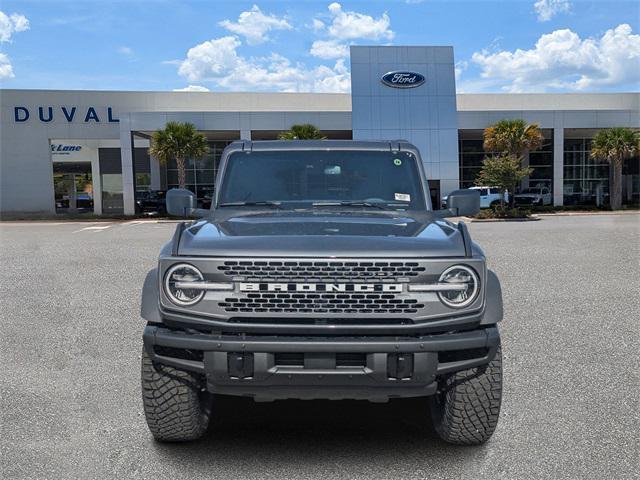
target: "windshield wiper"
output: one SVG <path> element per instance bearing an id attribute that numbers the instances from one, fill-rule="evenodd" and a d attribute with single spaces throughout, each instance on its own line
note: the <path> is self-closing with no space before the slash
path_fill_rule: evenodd
<path id="1" fill-rule="evenodd" d="M 345 206 L 362 207 L 375 208 L 385 210 L 389 210 L 388 206 L 384 206 L 380 204 L 362 201 L 338 201 L 336 202 L 316 202 L 312 203 L 312 206 Z"/>
<path id="2" fill-rule="evenodd" d="M 282 208 L 280 204 L 276 202 L 270 201 L 239 201 L 237 202 L 228 202 L 222 203 L 217 206 L 222 207 L 233 207 L 254 206 L 266 206 L 278 208 Z"/>

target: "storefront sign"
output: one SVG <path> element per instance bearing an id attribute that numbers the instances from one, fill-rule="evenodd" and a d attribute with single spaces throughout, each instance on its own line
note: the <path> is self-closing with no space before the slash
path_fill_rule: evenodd
<path id="1" fill-rule="evenodd" d="M 26 122 L 31 118 L 36 119 L 43 123 L 49 123 L 55 120 L 65 121 L 68 123 L 76 122 L 91 123 L 118 123 L 119 119 L 114 116 L 112 107 L 97 108 L 92 106 L 80 109 L 76 106 L 63 106 L 59 107 L 47 106 L 40 106 L 30 109 L 24 106 L 14 106 L 14 119 L 16 123 L 22 123 Z"/>
<path id="2" fill-rule="evenodd" d="M 425 77 L 419 73 L 407 71 L 393 71 L 385 74 L 381 79 L 382 83 L 390 87 L 397 88 L 414 88 L 422 85 L 425 81 Z"/>
<path id="3" fill-rule="evenodd" d="M 73 152 L 79 152 L 83 149 L 81 145 L 75 145 L 55 144 L 51 144 L 51 151 L 52 155 L 69 155 Z"/>

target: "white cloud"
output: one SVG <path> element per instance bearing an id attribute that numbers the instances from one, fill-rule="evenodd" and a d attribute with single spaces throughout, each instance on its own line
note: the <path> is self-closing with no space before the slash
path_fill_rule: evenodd
<path id="1" fill-rule="evenodd" d="M 559 90 L 572 90 L 576 91 L 595 90 L 605 87 L 626 86 L 637 86 L 640 82 L 640 35 L 633 34 L 629 24 L 621 24 L 615 28 L 608 30 L 599 38 L 589 38 L 581 39 L 579 35 L 569 29 L 557 30 L 541 36 L 533 48 L 528 50 L 502 51 L 491 53 L 487 51 L 473 53 L 472 61 L 482 68 L 481 77 L 503 90 L 513 92 Z"/>
<path id="2" fill-rule="evenodd" d="M 334 2 L 328 6 L 330 22 L 328 26 L 321 20 L 314 18 L 312 28 L 316 33 L 323 32 L 330 38 L 326 40 L 318 40 L 314 41 L 310 50 L 310 55 L 324 59 L 334 59 L 347 57 L 349 52 L 348 48 L 352 41 L 357 39 L 372 40 L 392 40 L 395 34 L 390 28 L 390 18 L 385 12 L 377 19 L 368 15 L 352 11 L 344 11 L 340 3 Z"/>
<path id="3" fill-rule="evenodd" d="M 455 79 L 458 80 L 463 72 L 468 68 L 468 62 L 464 60 L 455 63 L 454 74 L 455 72 Z"/>
<path id="4" fill-rule="evenodd" d="M 266 42 L 269 38 L 266 34 L 273 30 L 290 30 L 292 27 L 285 18 L 280 18 L 274 15 L 263 13 L 257 5 L 253 5 L 250 11 L 245 11 L 240 14 L 237 22 L 226 20 L 219 22 L 219 25 L 233 33 L 244 36 L 249 45 L 254 45 Z"/>
<path id="5" fill-rule="evenodd" d="M 245 57 L 238 54 L 237 49 L 241 43 L 237 37 L 223 37 L 204 42 L 190 49 L 179 67 L 179 74 L 194 82 L 208 81 L 219 88 L 232 91 L 273 91 L 296 92 L 347 92 L 350 87 L 350 75 L 343 60 L 338 60 L 333 67 L 321 66 L 310 68 L 300 63 L 293 64 L 286 58 L 275 53 L 267 57 Z"/>
<path id="6" fill-rule="evenodd" d="M 5 54 L 0 52 L 0 80 L 11 78 L 15 77 L 11 63 L 9 57 Z"/>
<path id="7" fill-rule="evenodd" d="M 186 59 L 181 62 L 178 73 L 186 78 L 190 81 L 198 81 L 204 79 L 217 78 L 226 74 L 236 68 L 240 61 L 238 56 L 236 50 L 241 44 L 240 40 L 234 36 L 227 36 L 206 41 L 188 50 Z"/>
<path id="8" fill-rule="evenodd" d="M 327 30 L 328 34 L 332 37 L 339 40 L 352 40 L 357 39 L 380 40 L 392 40 L 394 36 L 394 32 L 389 28 L 390 24 L 390 18 L 385 12 L 377 19 L 365 14 L 352 11 L 343 11 L 342 7 L 339 3 L 335 2 L 328 6 L 332 21 Z"/>
<path id="9" fill-rule="evenodd" d="M 325 28 L 325 24 L 320 20 L 316 18 L 315 17 L 312 21 L 311 29 L 315 32 L 319 32 L 323 30 Z"/>
<path id="10" fill-rule="evenodd" d="M 534 4 L 534 9 L 538 16 L 538 20 L 542 22 L 549 21 L 555 16 L 560 13 L 567 13 L 570 9 L 570 4 L 569 0 L 537 0 Z"/>
<path id="11" fill-rule="evenodd" d="M 23 15 L 14 13 L 10 15 L 5 14 L 4 12 L 0 11 L 0 42 L 7 42 L 11 41 L 11 38 L 14 33 L 21 32 L 29 29 L 29 20 Z"/>
<path id="12" fill-rule="evenodd" d="M 198 85 L 189 85 L 186 87 L 177 89 L 173 89 L 174 92 L 209 92 L 210 90 L 206 87 Z"/>
<path id="13" fill-rule="evenodd" d="M 119 47 L 117 51 L 121 54 L 125 56 L 133 56 L 134 54 L 134 52 L 132 48 L 125 46 L 121 46 L 123 47 Z"/>
<path id="14" fill-rule="evenodd" d="M 311 55 L 317 57 L 324 59 L 332 59 L 343 58 L 347 56 L 349 52 L 348 45 L 340 43 L 336 40 L 318 40 L 313 42 L 310 52 Z"/>

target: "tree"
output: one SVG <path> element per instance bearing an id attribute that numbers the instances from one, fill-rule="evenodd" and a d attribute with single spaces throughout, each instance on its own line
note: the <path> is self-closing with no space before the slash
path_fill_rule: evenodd
<path id="1" fill-rule="evenodd" d="M 612 209 L 620 209 L 622 202 L 622 172 L 623 162 L 640 154 L 640 133 L 627 128 L 618 127 L 599 131 L 592 140 L 590 156 L 594 159 L 608 162 L 613 173 L 610 176 L 612 183 L 610 194 L 610 205 Z"/>
<path id="2" fill-rule="evenodd" d="M 309 124 L 298 124 L 291 126 L 290 130 L 281 132 L 278 138 L 281 140 L 311 140 L 316 139 L 321 140 L 326 138 L 320 131 L 318 128 L 313 125 Z"/>
<path id="3" fill-rule="evenodd" d="M 524 178 L 530 175 L 533 169 L 529 167 L 521 167 L 521 158 L 511 155 L 504 155 L 484 158 L 483 166 L 476 180 L 476 185 L 481 186 L 494 186 L 500 189 L 501 193 L 501 207 L 504 207 L 505 190 L 510 192 L 510 199 L 512 202 L 514 189 Z"/>
<path id="4" fill-rule="evenodd" d="M 208 143 L 205 136 L 197 132 L 194 126 L 190 123 L 168 122 L 162 130 L 155 131 L 152 136 L 150 149 L 148 150 L 150 155 L 157 158 L 160 163 L 165 164 L 174 158 L 177 164 L 179 188 L 185 188 L 186 182 L 186 161 L 190 158 L 203 158 L 209 151 Z"/>
<path id="5" fill-rule="evenodd" d="M 484 150 L 488 152 L 495 152 L 500 154 L 519 158 L 520 160 L 530 152 L 539 149 L 543 144 L 544 138 L 539 128 L 538 124 L 527 124 L 523 119 L 514 119 L 512 120 L 502 120 L 489 127 L 484 130 L 483 141 Z"/>

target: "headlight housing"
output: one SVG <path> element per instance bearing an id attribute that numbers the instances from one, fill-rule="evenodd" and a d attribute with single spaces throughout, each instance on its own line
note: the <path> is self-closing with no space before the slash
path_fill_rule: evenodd
<path id="1" fill-rule="evenodd" d="M 459 285 L 465 287 L 458 290 L 448 290 L 438 291 L 438 295 L 441 301 L 446 305 L 453 308 L 462 308 L 471 304 L 477 297 L 480 290 L 479 278 L 475 271 L 469 267 L 461 265 L 455 265 L 445 270 L 439 278 L 439 283 Z"/>
<path id="2" fill-rule="evenodd" d="M 184 283 L 197 282 L 201 284 L 204 280 L 202 273 L 195 267 L 189 264 L 175 264 L 166 272 L 164 280 L 164 289 L 166 294 L 171 301 L 177 305 L 182 306 L 190 306 L 199 302 L 205 296 L 205 291 L 200 288 L 196 289 L 184 288 Z"/>

